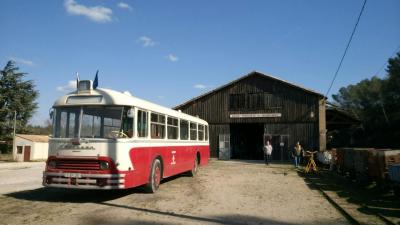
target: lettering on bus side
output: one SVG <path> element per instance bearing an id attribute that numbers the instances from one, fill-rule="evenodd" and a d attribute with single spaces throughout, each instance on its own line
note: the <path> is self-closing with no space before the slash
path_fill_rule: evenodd
<path id="1" fill-rule="evenodd" d="M 58 148 L 58 150 L 67 150 L 71 149 L 82 150 L 94 150 L 96 149 L 92 146 L 81 146 L 69 144 L 63 144 L 65 145 L 60 145 Z"/>
<path id="2" fill-rule="evenodd" d="M 176 151 L 171 151 L 172 157 L 171 165 L 175 165 L 176 164 L 175 157 Z"/>

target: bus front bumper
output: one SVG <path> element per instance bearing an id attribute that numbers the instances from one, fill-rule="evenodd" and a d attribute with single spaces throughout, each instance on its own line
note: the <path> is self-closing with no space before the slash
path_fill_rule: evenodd
<path id="1" fill-rule="evenodd" d="M 68 172 L 48 172 L 44 171 L 43 174 L 43 185 L 47 187 L 72 188 L 70 189 L 96 189 L 100 190 L 119 189 L 125 189 L 124 181 L 125 183 L 125 174 L 95 174 Z"/>

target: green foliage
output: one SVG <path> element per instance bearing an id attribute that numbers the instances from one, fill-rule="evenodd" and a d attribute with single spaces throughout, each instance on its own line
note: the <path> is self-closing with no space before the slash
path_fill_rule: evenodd
<path id="1" fill-rule="evenodd" d="M 0 140 L 7 141 L 9 142 L 12 138 L 13 128 L 14 112 L 16 112 L 16 133 L 26 133 L 27 131 L 26 125 L 36 109 L 37 109 L 37 104 L 35 101 L 39 94 L 35 89 L 35 86 L 32 80 L 26 80 L 22 79 L 28 74 L 19 71 L 19 69 L 13 61 L 8 61 L 4 69 L 0 71 Z"/>
<path id="2" fill-rule="evenodd" d="M 33 126 L 34 125 L 28 125 L 27 128 L 29 134 L 42 135 L 50 135 L 52 132 L 52 125 L 51 120 L 47 120 L 45 124 L 46 125 L 41 126 L 37 125 Z"/>
<path id="3" fill-rule="evenodd" d="M 400 53 L 395 57 L 388 60 L 387 75 L 383 80 L 377 77 L 363 80 L 355 85 L 351 85 L 341 88 L 338 94 L 332 96 L 336 104 L 353 113 L 361 120 L 362 126 L 362 132 L 356 138 L 356 145 L 363 146 L 386 148 L 386 147 L 399 148 L 400 144 L 398 140 L 400 136 Z"/>

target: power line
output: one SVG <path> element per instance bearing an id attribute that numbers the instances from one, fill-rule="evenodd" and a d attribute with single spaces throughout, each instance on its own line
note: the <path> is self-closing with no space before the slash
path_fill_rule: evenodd
<path id="1" fill-rule="evenodd" d="M 385 66 L 386 65 L 388 64 L 388 60 L 385 60 L 385 61 L 376 73 L 372 75 L 377 75 L 375 76 L 379 75 L 379 74 Z M 389 58 L 392 58 L 400 49 L 400 44 L 392 54 L 391 54 Z"/>
<path id="2" fill-rule="evenodd" d="M 337 76 L 340 69 L 342 65 L 344 59 L 350 46 L 350 44 L 352 40 L 355 33 L 356 29 L 358 25 L 363 12 L 366 4 L 367 2 L 367 0 L 364 0 L 364 2 L 358 17 L 357 20 L 357 21 L 354 27 L 349 40 L 346 47 L 343 55 L 341 59 L 337 69 L 332 80 L 328 89 L 325 95 L 325 97 L 327 97 Z"/>

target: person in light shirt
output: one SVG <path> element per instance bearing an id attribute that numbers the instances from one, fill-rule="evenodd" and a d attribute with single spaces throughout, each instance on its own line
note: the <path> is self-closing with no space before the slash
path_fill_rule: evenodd
<path id="1" fill-rule="evenodd" d="M 269 165 L 270 158 L 272 154 L 273 148 L 269 141 L 267 141 L 265 146 L 264 147 L 264 152 L 265 164 L 268 165 Z"/>
<path id="2" fill-rule="evenodd" d="M 299 167 L 302 153 L 303 150 L 302 147 L 299 142 L 297 142 L 294 148 L 293 153 L 295 167 L 297 168 Z"/>

